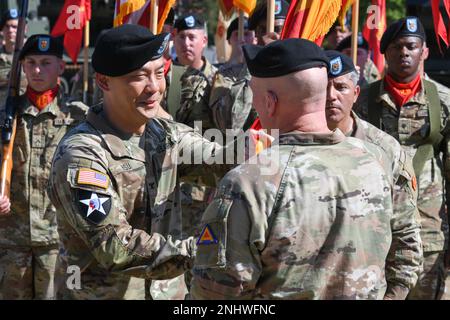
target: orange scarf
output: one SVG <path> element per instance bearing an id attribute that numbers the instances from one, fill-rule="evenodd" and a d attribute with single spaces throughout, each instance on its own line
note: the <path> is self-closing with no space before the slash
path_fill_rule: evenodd
<path id="1" fill-rule="evenodd" d="M 405 84 L 396 82 L 389 74 L 386 74 L 385 79 L 385 87 L 388 92 L 394 100 L 397 107 L 401 107 L 420 91 L 421 87 L 421 78 L 419 72 L 415 79 L 410 82 Z"/>
<path id="2" fill-rule="evenodd" d="M 54 100 L 58 93 L 58 87 L 41 92 L 36 91 L 29 86 L 28 86 L 25 93 L 30 102 L 41 111 L 49 104 Z"/>

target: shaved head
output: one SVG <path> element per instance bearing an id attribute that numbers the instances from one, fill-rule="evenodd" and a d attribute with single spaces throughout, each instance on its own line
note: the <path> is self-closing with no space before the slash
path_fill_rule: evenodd
<path id="1" fill-rule="evenodd" d="M 320 68 L 316 67 L 296 72 L 283 76 L 274 78 L 264 78 L 252 77 L 251 83 L 254 99 L 254 105 L 259 115 L 263 127 L 270 129 L 276 128 L 282 130 L 290 130 L 298 125 L 304 115 L 313 114 L 324 114 L 325 109 L 328 78 L 326 68 Z M 326 120 L 324 116 L 323 121 L 326 127 Z"/>

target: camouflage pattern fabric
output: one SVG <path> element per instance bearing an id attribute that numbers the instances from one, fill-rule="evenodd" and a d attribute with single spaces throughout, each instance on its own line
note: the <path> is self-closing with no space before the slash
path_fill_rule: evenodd
<path id="1" fill-rule="evenodd" d="M 1 47 L 0 52 L 0 106 L 2 109 L 5 103 L 8 92 L 9 78 L 12 65 L 13 54 L 6 53 L 4 47 Z M 21 81 L 20 94 L 24 94 L 27 84 L 26 77 L 22 70 L 21 73 Z"/>
<path id="2" fill-rule="evenodd" d="M 58 237 L 55 208 L 51 203 L 45 191 L 50 173 L 51 160 L 59 142 L 72 127 L 84 120 L 88 107 L 79 102 L 70 101 L 60 92 L 56 98 L 40 112 L 24 95 L 19 97 L 18 108 L 18 120 L 13 151 L 13 164 L 11 184 L 11 215 L 0 217 L 0 251 L 5 254 L 0 260 L 0 269 L 5 270 L 0 291 L 0 296 L 30 299 L 54 299 L 54 277 L 57 252 Z"/>
<path id="3" fill-rule="evenodd" d="M 280 136 L 279 144 L 265 150 L 258 155 L 259 164 L 243 164 L 229 172 L 220 183 L 218 195 L 208 208 L 203 217 L 204 229 L 197 243 L 197 253 L 194 264 L 191 294 L 194 299 L 382 299 L 387 289 L 385 263 L 392 240 L 393 226 L 407 238 L 417 231 L 409 227 L 414 224 L 414 218 L 407 222 L 394 216 L 392 199 L 393 181 L 392 165 L 385 156 L 383 151 L 374 145 L 355 138 L 347 138 L 338 130 L 329 134 L 287 133 Z M 268 165 L 277 169 L 271 174 L 261 174 Z M 407 263 L 419 268 L 419 262 L 410 257 Z"/>
<path id="4" fill-rule="evenodd" d="M 155 300 L 163 296 L 176 298 L 185 293 L 185 287 L 176 285 L 176 280 L 168 280 L 182 274 L 191 267 L 193 256 L 193 238 L 183 234 L 183 224 L 190 223 L 181 210 L 178 171 L 188 166 L 193 175 L 205 165 L 179 164 L 182 151 L 193 157 L 200 150 L 205 154 L 220 156 L 225 149 L 218 144 L 209 142 L 191 128 L 167 119 L 154 119 L 150 121 L 143 135 L 124 136 L 111 126 L 104 114 L 102 104 L 91 108 L 86 122 L 74 129 L 59 146 L 54 158 L 48 193 L 56 207 L 62 243 L 61 257 L 66 266 L 77 265 L 81 269 L 82 288 L 78 290 L 61 289 L 61 297 L 71 299 L 145 299 L 145 279 L 167 280 L 150 285 L 150 293 Z M 95 171 L 104 181 L 110 181 L 107 185 L 89 185 L 78 179 L 80 170 Z M 97 208 L 92 219 L 89 215 L 89 207 L 83 204 L 89 199 L 93 200 L 92 205 Z M 166 292 L 169 287 L 175 287 L 177 292 Z M 217 169 L 211 166 L 211 172 Z M 102 207 L 107 215 L 101 212 Z"/>
<path id="5" fill-rule="evenodd" d="M 386 270 L 388 289 L 385 296 L 394 299 L 405 299 L 409 292 L 409 289 L 414 286 L 421 271 L 423 251 L 420 236 L 420 217 L 417 208 L 417 184 L 411 160 L 396 140 L 391 136 L 367 122 L 361 119 L 352 111 L 352 116 L 354 120 L 354 127 L 350 136 L 372 143 L 383 150 L 392 165 L 392 170 L 394 174 L 394 190 L 393 195 L 394 205 L 393 209 L 397 221 L 401 221 L 396 225 L 392 225 L 392 242 L 390 251 L 386 264 Z M 407 221 L 412 222 L 408 227 L 410 232 L 406 238 L 404 235 Z M 419 260 L 420 267 L 416 266 Z"/>
<path id="6" fill-rule="evenodd" d="M 222 65 L 216 74 L 214 79 L 209 102 L 212 113 L 215 126 L 221 130 L 225 134 L 227 129 L 241 130 L 246 131 L 257 118 L 257 114 L 252 105 L 253 94 L 249 84 L 251 76 L 245 64 L 227 64 Z"/>
<path id="7" fill-rule="evenodd" d="M 437 252 L 425 252 L 424 257 L 423 272 L 420 276 L 416 286 L 413 288 L 408 296 L 408 300 L 440 300 L 444 298 L 443 296 L 445 287 L 446 272 L 443 261 L 444 261 L 444 254 L 441 250 Z"/>
<path id="8" fill-rule="evenodd" d="M 421 174 L 417 177 L 418 193 L 417 205 L 420 213 L 421 231 L 421 236 L 424 252 L 435 252 L 448 250 L 448 217 L 446 207 L 449 198 L 445 186 L 450 180 L 450 159 L 449 154 L 450 138 L 448 118 L 450 111 L 450 91 L 443 86 L 438 89 L 439 99 L 441 103 L 441 115 L 440 132 L 444 138 L 440 145 L 440 149 L 434 158 L 427 160 Z M 422 89 L 402 107 L 398 109 L 389 94 L 384 87 L 383 81 L 377 99 L 383 104 L 382 117 L 384 131 L 394 137 L 401 145 L 412 159 L 417 151 L 417 143 L 421 142 L 427 135 L 430 127 L 428 112 L 429 104 L 422 85 Z M 369 87 L 362 90 L 354 109 L 361 118 L 368 119 L 368 95 Z M 428 299 L 435 297 L 433 292 Z M 418 280 L 419 284 L 424 275 Z M 425 258 L 424 265 L 428 263 Z"/>
<path id="9" fill-rule="evenodd" d="M 368 84 L 372 83 L 380 79 L 380 74 L 378 69 L 374 63 L 371 59 L 368 59 L 368 60 L 365 65 L 363 72 L 363 76 L 365 80 L 366 80 Z"/>
<path id="10" fill-rule="evenodd" d="M 37 299 L 55 299 L 55 273 L 57 264 L 58 250 L 58 245 L 52 245 L 40 247 L 0 247 L 0 300 Z"/>

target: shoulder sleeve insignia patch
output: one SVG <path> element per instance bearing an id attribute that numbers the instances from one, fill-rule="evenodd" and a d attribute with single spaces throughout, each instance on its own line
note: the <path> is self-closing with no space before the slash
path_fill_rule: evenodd
<path id="1" fill-rule="evenodd" d="M 98 224 L 104 220 L 110 212 L 111 208 L 111 198 L 110 196 L 98 194 L 94 192 L 78 189 L 78 199 L 77 199 L 79 210 L 79 214 L 86 220 L 94 224 Z"/>
<path id="2" fill-rule="evenodd" d="M 201 233 L 198 239 L 197 244 L 198 245 L 218 244 L 218 241 L 208 224 L 206 224 Z"/>
<path id="3" fill-rule="evenodd" d="M 97 171 L 90 169 L 86 168 L 82 168 L 78 170 L 76 182 L 79 185 L 86 185 L 95 186 L 103 189 L 107 189 L 109 184 L 109 178 L 107 175 Z"/>

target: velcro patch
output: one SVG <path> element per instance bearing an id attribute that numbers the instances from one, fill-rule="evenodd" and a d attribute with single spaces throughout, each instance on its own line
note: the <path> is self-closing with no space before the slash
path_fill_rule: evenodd
<path id="1" fill-rule="evenodd" d="M 86 185 L 95 186 L 100 188 L 107 189 L 109 184 L 109 178 L 107 175 L 97 171 L 90 169 L 86 168 L 82 168 L 78 170 L 77 175 L 77 179 L 76 183 L 79 185 Z"/>
<path id="2" fill-rule="evenodd" d="M 77 199 L 79 210 L 79 214 L 85 219 L 94 224 L 98 224 L 104 220 L 110 212 L 111 208 L 111 198 L 110 196 L 98 194 L 94 192 L 78 189 L 78 199 Z"/>
<path id="3" fill-rule="evenodd" d="M 218 243 L 218 241 L 208 224 L 206 224 L 201 233 L 197 242 L 197 245 L 201 245 L 216 244 Z"/>

